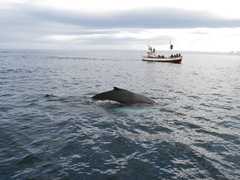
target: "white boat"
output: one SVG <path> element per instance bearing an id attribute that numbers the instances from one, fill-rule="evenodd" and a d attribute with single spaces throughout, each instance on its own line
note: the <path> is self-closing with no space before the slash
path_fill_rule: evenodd
<path id="1" fill-rule="evenodd" d="M 176 63 L 180 64 L 182 60 L 183 57 L 182 56 L 180 53 L 174 53 L 172 52 L 173 46 L 171 43 L 170 46 L 171 51 L 170 55 L 161 55 L 156 52 L 155 48 L 153 48 L 149 46 L 148 51 L 147 50 L 146 55 L 144 55 L 142 60 L 144 61 L 155 62 L 161 62 Z"/>

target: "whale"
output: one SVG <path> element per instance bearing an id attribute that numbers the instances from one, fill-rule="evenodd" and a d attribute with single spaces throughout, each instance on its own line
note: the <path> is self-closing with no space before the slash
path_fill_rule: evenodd
<path id="1" fill-rule="evenodd" d="M 143 95 L 135 93 L 125 89 L 122 89 L 118 87 L 113 87 L 113 89 L 109 91 L 107 91 L 97 94 L 92 97 L 92 99 L 100 101 L 103 101 L 108 100 L 117 102 L 123 104 L 127 105 L 140 104 L 154 104 L 155 102 L 151 99 Z"/>

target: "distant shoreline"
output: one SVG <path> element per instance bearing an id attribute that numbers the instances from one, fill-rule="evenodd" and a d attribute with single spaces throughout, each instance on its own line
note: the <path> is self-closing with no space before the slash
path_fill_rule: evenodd
<path id="1" fill-rule="evenodd" d="M 144 50 L 126 49 L 113 49 L 109 50 L 105 49 L 36 49 L 32 48 L 27 49 L 23 48 L 22 49 L 18 48 L 19 49 L 15 48 L 10 49 L 8 48 L 0 48 L 0 53 L 7 53 L 13 51 L 20 51 L 18 52 L 26 51 L 34 51 L 38 52 L 45 51 L 58 51 L 73 52 L 80 51 L 78 52 L 85 51 L 90 51 L 101 52 L 99 51 L 105 52 L 110 51 L 108 52 L 120 51 L 118 52 L 124 51 L 139 52 L 143 52 Z M 196 51 L 186 50 L 184 51 L 180 50 L 176 50 L 184 53 L 202 54 L 221 54 L 236 55 L 240 55 L 240 52 L 238 51 L 224 51 L 220 52 L 214 51 Z M 157 50 L 160 51 L 165 52 L 168 50 Z"/>

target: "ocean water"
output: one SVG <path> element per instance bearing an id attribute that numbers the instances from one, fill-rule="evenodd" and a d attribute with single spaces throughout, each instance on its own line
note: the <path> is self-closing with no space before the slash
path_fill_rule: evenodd
<path id="1" fill-rule="evenodd" d="M 60 180 L 152 180 L 160 179 L 171 180 L 199 179 L 216 180 L 228 179 L 235 180 L 240 179 L 240 56 L 221 54 L 183 53 L 183 64 L 149 63 L 141 61 L 141 51 L 80 51 L 0 50 L 0 180 L 16 179 L 23 180 L 29 179 Z M 152 106 L 125 106 L 110 102 L 93 102 L 91 96 L 103 91 L 110 90 L 115 86 L 123 88 L 148 96 L 158 103 Z"/>

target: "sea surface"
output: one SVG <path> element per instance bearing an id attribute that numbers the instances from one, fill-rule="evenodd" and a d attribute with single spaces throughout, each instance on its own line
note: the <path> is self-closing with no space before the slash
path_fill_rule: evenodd
<path id="1" fill-rule="evenodd" d="M 141 61 L 142 51 L 68 51 L 46 50 L 0 50 L 0 180 L 89 180 L 182 180 L 193 179 L 222 180 L 240 180 L 240 56 L 224 54 L 183 53 L 184 58 L 182 64 L 150 63 Z M 148 96 L 157 102 L 152 106 L 147 105 L 125 106 L 111 102 L 95 102 L 90 98 L 95 94 L 104 91 L 110 90 L 115 86 Z"/>

